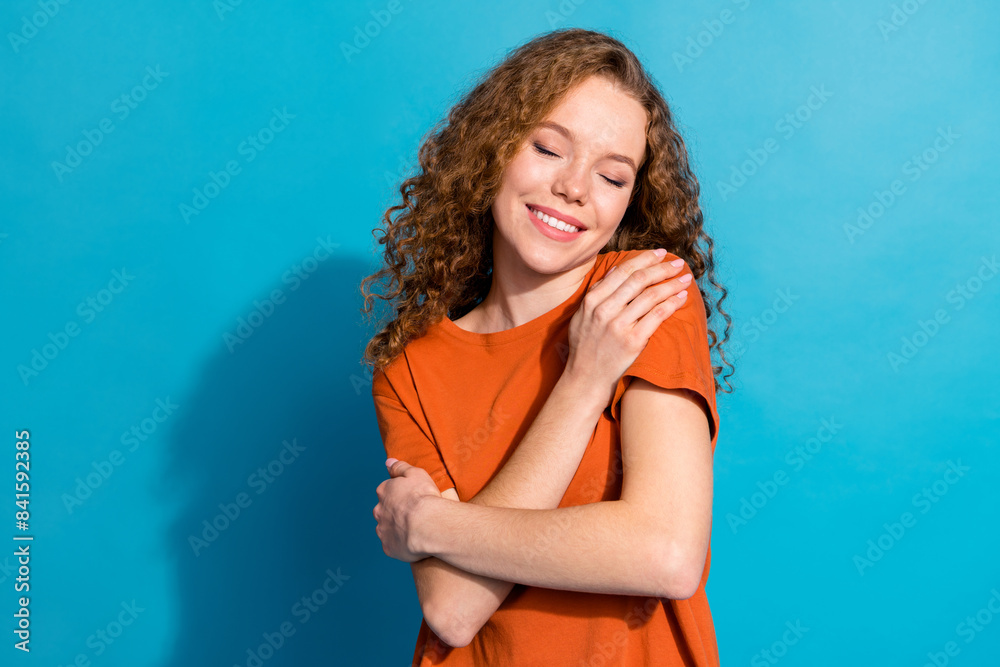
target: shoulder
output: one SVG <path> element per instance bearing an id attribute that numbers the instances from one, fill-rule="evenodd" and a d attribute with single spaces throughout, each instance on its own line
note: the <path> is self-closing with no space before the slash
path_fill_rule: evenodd
<path id="1" fill-rule="evenodd" d="M 696 280 L 692 280 L 687 287 L 687 297 L 684 302 L 670 318 L 663 323 L 660 328 L 675 326 L 667 322 L 677 323 L 682 322 L 687 325 L 695 327 L 701 334 L 703 330 L 707 336 L 707 315 L 702 297 L 701 290 Z M 647 249 L 637 249 L 612 252 L 606 254 L 606 264 L 601 275 L 594 277 L 599 279 L 614 266 L 618 266 L 647 252 Z M 667 280 L 672 280 L 686 274 L 694 275 L 686 261 L 680 272 Z M 665 262 L 671 262 L 681 258 L 677 255 L 668 251 L 660 261 Z"/>
<path id="2" fill-rule="evenodd" d="M 599 257 L 605 258 L 602 274 L 606 274 L 612 267 L 618 266 L 641 255 L 649 251 L 644 249 L 637 250 L 628 250 L 611 252 Z M 681 257 L 668 251 L 660 260 L 661 263 L 666 262 L 673 262 Z M 685 274 L 693 274 L 686 261 L 681 271 L 673 277 L 675 278 Z M 692 281 L 692 287 L 697 288 L 695 281 Z"/>
<path id="3" fill-rule="evenodd" d="M 382 368 L 373 372 L 372 377 L 372 393 L 374 397 L 380 395 L 395 398 L 401 398 L 408 383 L 412 384 L 407 357 L 409 345 L 401 351 L 387 364 Z"/>
<path id="4" fill-rule="evenodd" d="M 386 388 L 396 387 L 397 393 L 404 387 L 413 385 L 412 369 L 415 364 L 419 366 L 428 363 L 434 363 L 451 353 L 448 339 L 441 334 L 443 317 L 429 324 L 422 334 L 409 340 L 394 358 L 379 371 L 372 372 L 373 393 L 387 393 Z"/>
<path id="5" fill-rule="evenodd" d="M 606 267 L 609 271 L 611 267 L 616 266 L 633 259 L 645 253 L 649 252 L 649 249 L 634 249 L 632 250 L 613 251 L 600 256 L 605 259 Z M 680 258 L 676 255 L 668 251 L 660 261 L 663 262 L 670 262 Z"/>

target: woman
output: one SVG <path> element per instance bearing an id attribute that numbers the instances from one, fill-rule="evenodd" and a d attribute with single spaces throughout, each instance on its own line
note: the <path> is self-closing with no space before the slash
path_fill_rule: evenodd
<path id="1" fill-rule="evenodd" d="M 554 31 L 518 48 L 449 112 L 448 123 L 438 128 L 419 150 L 422 172 L 400 188 L 404 203 L 386 211 L 385 268 L 363 282 L 367 313 L 372 297 L 365 284 L 388 275 L 398 284 L 385 296 L 395 300 L 395 317 L 367 345 L 366 360 L 373 365 L 373 397 L 391 478 L 378 486 L 374 513 L 385 554 L 410 563 L 424 616 L 414 653 L 413 665 L 718 665 L 714 628 L 704 591 L 710 563 L 712 457 L 718 432 L 717 388 L 710 347 L 722 347 L 707 325 L 713 309 L 696 281 L 705 275 L 714 282 L 711 239 L 703 232 L 697 187 L 667 105 L 632 52 L 608 35 L 579 29 Z"/>

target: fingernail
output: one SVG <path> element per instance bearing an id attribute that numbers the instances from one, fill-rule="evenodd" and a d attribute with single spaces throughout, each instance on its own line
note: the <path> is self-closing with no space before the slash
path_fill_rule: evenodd
<path id="1" fill-rule="evenodd" d="M 614 271 L 617 267 L 618 266 L 613 266 L 605 275 L 609 274 Z"/>
<path id="2" fill-rule="evenodd" d="M 398 459 L 392 458 L 388 458 L 385 463 L 385 464 L 387 468 L 391 467 L 394 463 L 398 461 Z"/>
<path id="3" fill-rule="evenodd" d="M 685 274 L 679 278 L 678 279 L 679 282 L 684 283 L 690 282 L 692 279 L 692 275 L 690 274 Z"/>
<path id="4" fill-rule="evenodd" d="M 682 259 L 678 259 L 671 261 L 670 264 L 676 267 L 680 267 L 683 266 L 684 262 Z"/>
<path id="5" fill-rule="evenodd" d="M 686 298 L 687 294 L 687 290 L 684 290 L 676 294 L 677 298 L 678 298 L 682 300 Z"/>
<path id="6" fill-rule="evenodd" d="M 661 248 L 654 250 L 654 254 L 659 257 L 664 257 L 667 252 L 665 249 Z"/>

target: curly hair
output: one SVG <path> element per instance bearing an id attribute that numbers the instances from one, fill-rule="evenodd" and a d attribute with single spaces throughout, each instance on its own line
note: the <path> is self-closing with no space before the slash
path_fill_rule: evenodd
<path id="1" fill-rule="evenodd" d="M 606 77 L 641 104 L 648 114 L 645 160 L 638 171 L 635 188 L 621 223 L 600 253 L 662 247 L 686 261 L 697 281 L 707 274 L 707 281 L 721 292 L 716 307 L 727 323 L 722 339 L 709 327 L 710 348 L 731 368 L 722 347 L 729 339 L 731 319 L 721 306 L 728 292 L 714 279 L 713 240 L 705 233 L 698 199 L 699 185 L 689 167 L 685 145 L 674 124 L 668 104 L 635 55 L 621 41 L 600 32 L 574 28 L 548 32 L 520 46 L 489 72 L 427 133 L 418 153 L 420 170 L 398 188 L 404 203 L 390 207 L 384 215 L 385 230 L 377 240 L 383 246 L 384 268 L 362 280 L 363 313 L 370 313 L 374 296 L 393 304 L 396 313 L 367 344 L 363 360 L 377 372 L 390 363 L 410 341 L 423 335 L 429 325 L 446 316 L 456 320 L 476 306 L 489 293 L 492 269 L 492 205 L 506 170 L 530 131 L 578 84 L 595 75 Z M 369 292 L 368 283 L 390 277 L 385 295 Z M 707 291 L 699 288 L 710 322 L 714 311 Z M 724 367 L 713 365 L 716 392 L 720 389 L 718 377 Z"/>

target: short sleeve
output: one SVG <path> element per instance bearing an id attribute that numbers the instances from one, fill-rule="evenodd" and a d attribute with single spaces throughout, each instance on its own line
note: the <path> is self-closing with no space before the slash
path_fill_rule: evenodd
<path id="1" fill-rule="evenodd" d="M 670 389 L 684 388 L 699 394 L 704 400 L 713 444 L 718 431 L 719 421 L 715 398 L 715 386 L 709 346 L 706 315 L 701 295 L 696 283 L 692 280 L 685 303 L 660 325 L 650 338 L 645 348 L 617 382 L 613 398 L 609 408 L 611 418 L 620 423 L 620 401 L 632 378 L 639 377 L 660 387 Z M 661 261 L 671 261 L 677 257 L 669 253 Z M 690 268 L 685 265 L 683 273 L 691 274 Z"/>
<path id="2" fill-rule="evenodd" d="M 440 451 L 421 423 L 407 409 L 383 371 L 379 371 L 373 374 L 372 390 L 377 422 L 387 457 L 396 458 L 427 471 L 442 492 L 456 486 L 441 457 Z"/>

